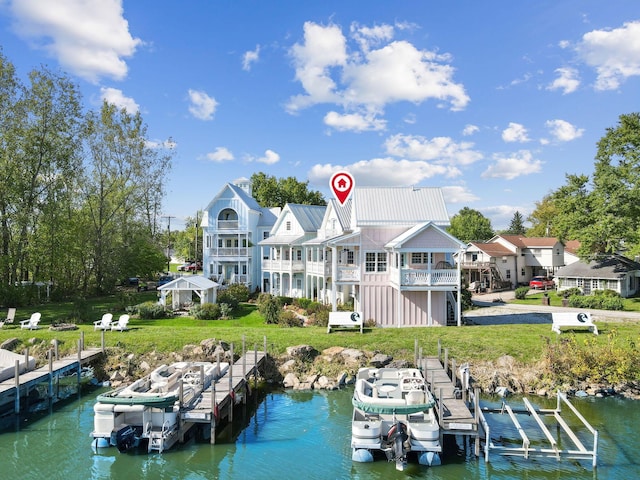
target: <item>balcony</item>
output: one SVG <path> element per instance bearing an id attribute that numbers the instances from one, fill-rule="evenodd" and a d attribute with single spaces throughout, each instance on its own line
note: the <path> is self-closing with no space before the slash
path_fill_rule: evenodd
<path id="1" fill-rule="evenodd" d="M 297 261 L 285 260 L 279 260 L 263 259 L 262 264 L 262 271 L 283 272 L 304 272 L 304 262 L 301 260 Z"/>
<path id="2" fill-rule="evenodd" d="M 306 269 L 306 273 L 308 274 L 329 277 L 331 274 L 331 264 L 323 261 L 318 262 L 314 261 L 307 261 Z"/>
<path id="3" fill-rule="evenodd" d="M 360 273 L 362 269 L 357 265 L 352 265 L 348 266 L 338 266 L 337 276 L 335 280 L 337 282 L 359 282 L 361 277 Z"/>
<path id="4" fill-rule="evenodd" d="M 217 229 L 220 230 L 227 230 L 238 229 L 239 227 L 239 221 L 237 220 L 218 220 L 217 223 Z"/>
<path id="5" fill-rule="evenodd" d="M 220 257 L 248 257 L 250 254 L 250 249 L 246 247 L 221 247 L 219 248 L 211 248 L 207 249 L 209 256 Z"/>
<path id="6" fill-rule="evenodd" d="M 458 271 L 454 269 L 432 270 L 406 269 L 402 269 L 400 273 L 401 282 L 401 286 L 413 286 L 436 287 L 449 287 L 458 286 L 460 281 Z"/>

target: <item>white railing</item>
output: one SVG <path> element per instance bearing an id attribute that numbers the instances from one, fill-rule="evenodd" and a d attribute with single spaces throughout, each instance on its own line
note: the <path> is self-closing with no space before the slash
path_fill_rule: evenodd
<path id="1" fill-rule="evenodd" d="M 219 230 L 228 229 L 236 229 L 240 226 L 238 220 L 218 220 L 217 225 L 217 226 Z"/>
<path id="2" fill-rule="evenodd" d="M 444 286 L 459 285 L 459 278 L 458 271 L 452 269 L 434 270 L 401 269 L 401 285 L 424 286 Z"/>
<path id="3" fill-rule="evenodd" d="M 338 269 L 336 281 L 351 282 L 360 281 L 360 267 L 356 265 L 352 266 L 339 266 Z"/>
<path id="4" fill-rule="evenodd" d="M 263 271 L 285 271 L 304 272 L 304 261 L 278 260 L 267 260 L 262 260 L 262 267 Z"/>
<path id="5" fill-rule="evenodd" d="M 250 253 L 250 249 L 246 247 L 223 247 L 221 248 L 211 248 L 207 249 L 209 256 L 215 256 L 219 257 L 232 256 L 239 257 L 237 256 L 247 257 Z"/>

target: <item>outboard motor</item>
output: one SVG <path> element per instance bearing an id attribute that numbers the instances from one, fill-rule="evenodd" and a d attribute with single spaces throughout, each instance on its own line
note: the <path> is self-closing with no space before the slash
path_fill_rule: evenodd
<path id="1" fill-rule="evenodd" d="M 388 430 L 387 439 L 392 446 L 394 459 L 396 463 L 396 470 L 403 471 L 406 466 L 407 462 L 406 454 L 408 449 L 405 452 L 405 442 L 407 442 L 409 438 L 406 425 L 401 422 L 397 422 Z"/>
<path id="2" fill-rule="evenodd" d="M 125 425 L 117 431 L 113 431 L 111 435 L 111 444 L 116 446 L 119 452 L 123 453 L 134 447 L 138 446 L 138 438 L 135 429 L 129 425 Z"/>

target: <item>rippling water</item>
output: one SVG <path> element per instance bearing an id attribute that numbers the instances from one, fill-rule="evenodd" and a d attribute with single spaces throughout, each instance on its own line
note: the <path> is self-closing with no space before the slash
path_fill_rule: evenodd
<path id="1" fill-rule="evenodd" d="M 88 395 L 57 409 L 51 414 L 21 422 L 18 428 L 0 433 L 0 477 L 14 480 L 31 479 L 178 479 L 277 479 L 281 480 L 344 479 L 384 479 L 407 478 L 443 479 L 632 479 L 640 477 L 640 461 L 636 455 L 640 450 L 640 403 L 615 398 L 575 400 L 575 404 L 599 433 L 598 467 L 592 470 L 590 461 L 505 458 L 493 455 L 489 464 L 460 448 L 459 453 L 446 458 L 442 466 L 431 468 L 411 464 L 406 472 L 396 472 L 394 465 L 383 461 L 370 464 L 358 464 L 351 461 L 350 441 L 351 391 L 330 392 L 295 392 L 271 393 L 254 408 L 249 408 L 240 425 L 235 425 L 235 433 L 228 429 L 216 444 L 189 442 L 162 454 L 119 454 L 114 447 L 97 456 L 90 449 L 95 394 Z"/>

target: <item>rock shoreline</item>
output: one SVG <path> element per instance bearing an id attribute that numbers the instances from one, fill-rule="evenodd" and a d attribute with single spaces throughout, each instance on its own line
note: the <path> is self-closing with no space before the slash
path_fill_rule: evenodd
<path id="1" fill-rule="evenodd" d="M 336 346 L 319 351 L 309 344 L 287 347 L 286 353 L 276 358 L 268 357 L 263 380 L 272 386 L 304 390 L 335 390 L 353 383 L 358 369 L 363 366 L 402 368 L 412 366 L 409 362 L 383 353 Z M 551 385 L 546 380 L 544 365 L 520 365 L 511 357 L 506 355 L 493 362 L 474 362 L 469 368 L 473 385 L 479 387 L 483 393 L 494 394 L 508 392 L 518 395 L 530 395 L 545 396 L 554 395 L 558 389 L 570 395 L 602 397 L 614 395 L 632 399 L 640 399 L 640 381 L 617 385 L 605 385 L 583 382 L 572 385 Z M 187 345 L 179 352 L 164 354 L 154 352 L 141 356 L 111 352 L 103 366 L 102 377 L 108 379 L 113 388 L 133 381 L 148 373 L 159 364 L 170 362 L 207 359 L 231 362 L 230 345 L 225 342 L 212 338 L 203 340 L 199 345 Z"/>

